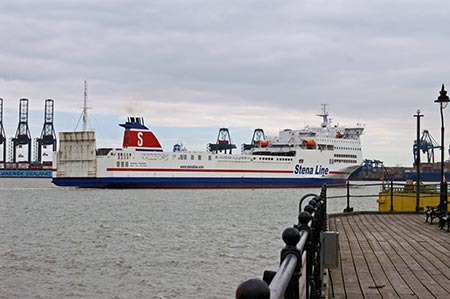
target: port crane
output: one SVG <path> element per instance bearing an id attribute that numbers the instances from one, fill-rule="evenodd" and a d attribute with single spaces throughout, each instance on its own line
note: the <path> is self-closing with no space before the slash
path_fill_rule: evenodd
<path id="1" fill-rule="evenodd" d="M 376 172 L 381 168 L 383 167 L 383 162 L 379 160 L 375 160 L 365 159 L 362 165 L 366 172 L 366 173 L 373 172 L 371 173 Z"/>
<path id="2" fill-rule="evenodd" d="M 5 163 L 6 161 L 6 138 L 5 131 L 3 125 L 3 99 L 0 98 L 0 156 L 0 163 Z"/>
<path id="3" fill-rule="evenodd" d="M 414 141 L 413 150 L 414 157 L 414 161 L 417 161 L 417 158 L 420 153 L 419 151 L 422 151 L 422 153 L 426 154 L 428 163 L 434 163 L 434 149 L 436 148 L 440 148 L 440 146 L 437 142 L 431 135 L 428 130 L 424 130 L 420 139 L 420 147 L 418 150 L 417 141 L 417 140 Z"/>
<path id="4" fill-rule="evenodd" d="M 51 99 L 47 99 L 45 102 L 44 120 L 44 124 L 41 133 L 40 138 L 37 139 L 38 149 L 38 162 L 51 164 L 52 160 L 52 152 L 56 151 L 56 134 L 54 128 L 53 122 L 54 116 L 54 101 Z"/>
<path id="5" fill-rule="evenodd" d="M 28 99 L 20 99 L 19 106 L 19 122 L 15 137 L 12 139 L 13 145 L 13 162 L 31 162 L 31 135 L 30 130 L 28 124 Z"/>

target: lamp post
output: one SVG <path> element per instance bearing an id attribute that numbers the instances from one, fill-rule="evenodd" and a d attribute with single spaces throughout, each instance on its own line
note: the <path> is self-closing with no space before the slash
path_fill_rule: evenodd
<path id="1" fill-rule="evenodd" d="M 416 213 L 419 213 L 420 199 L 420 180 L 421 182 L 420 172 L 421 156 L 420 158 L 421 150 L 420 129 L 420 118 L 424 116 L 418 108 L 417 110 L 417 114 L 413 116 L 417 118 L 417 126 L 416 131 L 417 135 L 416 142 L 416 150 L 415 154 L 416 158 L 415 162 L 417 175 L 416 178 Z"/>
<path id="2" fill-rule="evenodd" d="M 445 109 L 450 101 L 449 97 L 447 96 L 447 92 L 444 87 L 443 83 L 442 86 L 439 97 L 433 102 L 440 104 L 441 126 L 441 162 L 440 185 L 440 200 L 439 209 L 442 211 L 447 209 L 447 184 L 445 179 L 444 168 L 444 124 L 443 109 Z"/>

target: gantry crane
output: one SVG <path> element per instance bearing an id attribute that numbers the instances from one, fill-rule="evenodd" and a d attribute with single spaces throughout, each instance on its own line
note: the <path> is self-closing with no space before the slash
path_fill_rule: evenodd
<path id="1" fill-rule="evenodd" d="M 56 151 L 56 135 L 53 124 L 54 118 L 54 101 L 51 99 L 47 99 L 45 102 L 44 118 L 44 122 L 42 131 L 40 136 L 37 140 L 38 152 L 38 162 L 45 163 L 52 163 L 52 152 Z"/>
<path id="2" fill-rule="evenodd" d="M 427 159 L 428 163 L 434 163 L 434 149 L 436 148 L 440 148 L 440 146 L 437 142 L 431 135 L 428 130 L 424 130 L 420 139 L 420 148 L 419 150 L 423 153 L 427 155 Z M 417 161 L 417 157 L 419 153 L 420 154 L 417 148 L 417 140 L 415 140 L 414 143 L 413 147 L 414 161 Z"/>
<path id="3" fill-rule="evenodd" d="M 31 136 L 28 124 L 28 99 L 20 99 L 19 108 L 19 122 L 15 137 L 12 139 L 13 147 L 13 162 L 26 162 L 31 163 Z"/>
<path id="4" fill-rule="evenodd" d="M 3 99 L 0 98 L 0 164 L 4 164 L 6 161 L 6 138 L 5 131 L 3 125 Z"/>

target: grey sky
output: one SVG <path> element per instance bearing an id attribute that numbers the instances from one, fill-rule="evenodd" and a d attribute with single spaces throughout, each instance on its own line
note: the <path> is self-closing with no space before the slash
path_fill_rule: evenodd
<path id="1" fill-rule="evenodd" d="M 57 131 L 71 129 L 81 106 L 83 81 L 88 79 L 91 112 L 104 116 L 101 127 L 114 127 L 114 133 L 106 134 L 105 140 L 120 143 L 121 137 L 116 123 L 131 113 L 143 115 L 151 126 L 166 127 L 165 136 L 158 134 L 161 141 L 178 139 L 193 147 L 204 144 L 203 140 L 183 140 L 176 128 L 211 128 L 209 141 L 213 141 L 218 127 L 227 126 L 240 132 L 250 139 L 253 128 L 261 127 L 270 132 L 285 128 L 298 128 L 308 124 L 319 124 L 320 103 L 329 104 L 329 111 L 335 121 L 344 124 L 365 123 L 367 128 L 363 140 L 365 157 L 384 160 L 388 164 L 412 165 L 412 144 L 415 137 L 415 111 L 420 108 L 424 115 L 422 128 L 427 128 L 435 138 L 439 137 L 438 106 L 432 102 L 437 97 L 442 82 L 450 86 L 449 52 L 450 46 L 450 4 L 445 1 L 314 1 L 161 0 L 155 1 L 6 1 L 0 2 L 0 95 L 4 100 L 6 129 L 10 136 L 16 131 L 18 99 L 30 98 L 30 109 L 35 110 L 34 136 L 40 133 L 44 98 L 55 99 Z M 76 116 L 58 118 L 62 112 Z M 250 140 L 234 140 L 240 144 Z"/>

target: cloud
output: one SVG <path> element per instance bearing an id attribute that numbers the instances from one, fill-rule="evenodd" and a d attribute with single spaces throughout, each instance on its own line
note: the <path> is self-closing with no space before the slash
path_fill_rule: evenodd
<path id="1" fill-rule="evenodd" d="M 426 113 L 423 126 L 439 130 L 438 109 L 432 101 L 437 97 L 440 86 L 450 75 L 448 67 L 449 25 L 445 1 L 422 2 L 418 1 L 381 1 L 366 3 L 355 1 L 238 1 L 175 0 L 145 1 L 19 1 L 0 3 L 0 38 L 4 41 L 0 50 L 0 97 L 4 98 L 9 121 L 15 122 L 18 98 L 26 97 L 35 102 L 53 97 L 57 113 L 78 115 L 83 95 L 83 81 L 88 80 L 91 111 L 115 121 L 129 113 L 141 113 L 156 126 L 192 128 L 222 124 L 250 128 L 267 126 L 271 130 L 281 125 L 292 127 L 316 122 L 315 115 L 323 102 L 329 104 L 330 112 L 341 123 L 366 122 L 368 143 L 372 152 L 389 163 L 410 163 L 410 159 L 391 154 L 391 149 L 381 148 L 391 132 L 403 132 L 393 139 L 407 157 L 415 134 L 412 116 L 418 107 Z M 38 115 L 42 114 L 41 105 L 31 103 L 30 108 Z M 61 130 L 69 125 L 60 124 Z"/>

